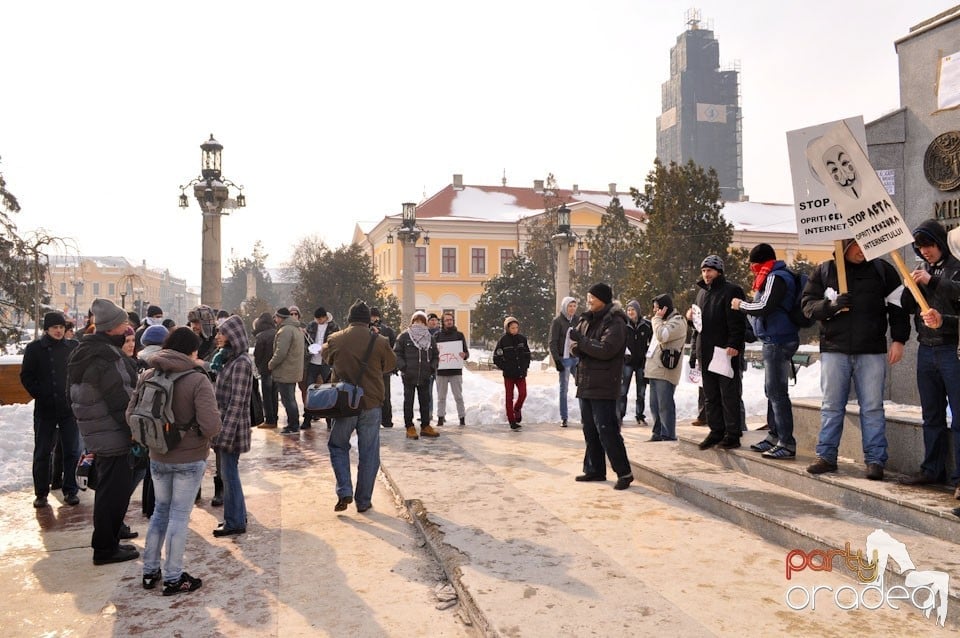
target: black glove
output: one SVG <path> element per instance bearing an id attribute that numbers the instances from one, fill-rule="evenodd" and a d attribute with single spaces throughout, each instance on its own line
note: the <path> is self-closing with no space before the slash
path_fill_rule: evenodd
<path id="1" fill-rule="evenodd" d="M 580 342 L 584 335 L 575 329 L 570 331 L 569 336 L 571 340 L 575 342 Z"/>
<path id="2" fill-rule="evenodd" d="M 843 309 L 852 307 L 852 296 L 848 293 L 844 293 L 839 295 L 831 304 L 831 308 L 834 312 L 838 312 Z"/>

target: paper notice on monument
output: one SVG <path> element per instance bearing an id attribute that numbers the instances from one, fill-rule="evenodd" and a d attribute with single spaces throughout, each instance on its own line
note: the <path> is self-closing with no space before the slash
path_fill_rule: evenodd
<path id="1" fill-rule="evenodd" d="M 463 360 L 461 356 L 463 349 L 463 343 L 459 340 L 448 342 L 441 342 L 437 343 L 439 354 L 438 369 L 446 370 L 449 369 L 463 369 Z"/>
<path id="2" fill-rule="evenodd" d="M 811 143 L 821 137 L 840 121 L 845 121 L 862 148 L 866 147 L 865 129 L 862 115 L 787 132 L 788 155 L 790 162 L 793 183 L 795 212 L 797 221 L 798 239 L 799 244 L 822 243 L 850 237 L 842 215 L 837 210 L 823 183 L 813 169 L 806 155 L 806 150 Z"/>
<path id="3" fill-rule="evenodd" d="M 847 237 L 855 238 L 868 260 L 878 258 L 901 247 L 912 243 L 913 239 L 909 229 L 870 163 L 864 151 L 845 122 L 839 122 L 807 148 L 806 154 L 810 164 L 827 187 L 828 195 L 844 218 L 848 228 Z"/>
<path id="4" fill-rule="evenodd" d="M 708 367 L 708 371 L 725 376 L 729 378 L 733 378 L 734 372 L 732 365 L 731 358 L 727 353 L 725 348 L 715 346 L 713 356 Z"/>
<path id="5" fill-rule="evenodd" d="M 960 106 L 960 52 L 942 57 L 940 62 L 937 92 L 938 109 L 941 110 L 953 108 Z"/>

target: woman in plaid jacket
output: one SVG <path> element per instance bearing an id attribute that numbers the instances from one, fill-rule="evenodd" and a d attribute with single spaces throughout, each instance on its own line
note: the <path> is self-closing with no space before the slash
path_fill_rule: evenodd
<path id="1" fill-rule="evenodd" d="M 240 454 L 250 451 L 251 445 L 250 407 L 253 379 L 253 365 L 248 354 L 248 339 L 242 320 L 238 315 L 231 315 L 220 327 L 215 339 L 221 350 L 219 358 L 220 366 L 216 381 L 216 397 L 222 420 L 222 429 L 212 443 L 219 458 L 224 489 L 224 522 L 212 533 L 218 537 L 246 533 L 246 511 L 238 464 Z"/>

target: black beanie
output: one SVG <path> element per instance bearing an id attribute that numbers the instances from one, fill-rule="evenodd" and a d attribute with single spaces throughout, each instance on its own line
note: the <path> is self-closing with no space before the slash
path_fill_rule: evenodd
<path id="1" fill-rule="evenodd" d="M 776 254 L 774 248 L 770 245 L 766 243 L 760 243 L 751 249 L 748 259 L 749 263 L 758 264 L 776 260 Z"/>
<path id="2" fill-rule="evenodd" d="M 348 323 L 364 323 L 369 324 L 371 317 L 370 311 L 367 305 L 363 301 L 359 299 L 349 308 Z"/>
<path id="3" fill-rule="evenodd" d="M 602 282 L 592 285 L 588 291 L 589 294 L 603 302 L 605 304 L 611 304 L 613 297 L 613 293 L 611 287 L 605 283 Z"/>
<path id="4" fill-rule="evenodd" d="M 154 305 L 150 305 L 147 310 L 146 317 L 155 317 L 163 315 L 163 310 L 158 306 Z"/>
<path id="5" fill-rule="evenodd" d="M 49 312 L 44 315 L 43 324 L 43 330 L 47 330 L 55 326 L 66 326 L 66 320 L 64 316 L 61 312 L 53 311 L 54 312 Z"/>

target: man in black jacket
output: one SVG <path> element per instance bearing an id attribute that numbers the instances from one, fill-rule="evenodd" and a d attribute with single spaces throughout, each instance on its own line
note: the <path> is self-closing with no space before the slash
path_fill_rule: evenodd
<path id="1" fill-rule="evenodd" d="M 462 361 L 470 357 L 465 336 L 456 328 L 453 313 L 445 312 L 442 317 L 442 326 L 440 332 L 436 336 L 440 357 L 437 373 L 437 398 L 438 402 L 437 413 L 438 418 L 437 425 L 442 427 L 445 423 L 446 399 L 448 387 L 452 389 L 459 419 L 459 425 L 465 425 L 465 408 L 462 389 Z M 453 343 L 455 352 L 445 351 L 453 356 L 459 357 L 461 364 L 444 368 L 444 349 L 440 347 L 441 343 Z"/>
<path id="2" fill-rule="evenodd" d="M 383 374 L 384 390 L 384 398 L 381 407 L 381 427 L 388 428 L 393 428 L 392 417 L 391 384 L 391 377 L 395 374 L 394 370 Z M 397 336 L 395 331 L 387 325 L 382 323 L 381 318 L 381 314 L 379 308 L 374 307 L 370 309 L 371 318 L 370 327 L 371 332 L 387 338 L 392 350 L 395 345 Z"/>
<path id="3" fill-rule="evenodd" d="M 855 385 L 860 413 L 860 426 L 867 479 L 882 480 L 888 456 L 883 398 L 887 367 L 900 361 L 910 331 L 908 314 L 900 307 L 887 299 L 900 285 L 900 278 L 893 266 L 882 260 L 867 261 L 858 244 L 851 238 L 843 241 L 843 258 L 849 292 L 839 294 L 837 271 L 834 259 L 821 264 L 812 274 L 801 298 L 804 315 L 820 321 L 821 385 L 823 392 L 820 433 L 816 448 L 817 460 L 807 468 L 807 473 L 818 474 L 837 471 L 837 458 L 851 382 Z M 892 342 L 888 354 L 887 341 L 888 317 Z"/>
<path id="4" fill-rule="evenodd" d="M 710 433 L 699 445 L 701 451 L 717 445 L 724 449 L 740 448 L 741 424 L 740 406 L 742 397 L 742 368 L 741 363 L 745 340 L 745 316 L 731 307 L 733 299 L 744 299 L 745 295 L 741 287 L 728 282 L 724 276 L 724 263 L 718 255 L 709 255 L 701 262 L 701 279 L 697 284 L 700 289 L 695 303 L 700 309 L 701 325 L 698 329 L 697 346 L 699 350 L 697 357 L 704 393 L 706 414 Z M 725 368 L 725 374 L 711 370 L 711 365 L 717 356 L 728 358 L 727 362 L 719 362 L 715 369 Z"/>
<path id="5" fill-rule="evenodd" d="M 61 312 L 48 312 L 43 319 L 43 336 L 27 345 L 23 357 L 20 376 L 21 383 L 34 400 L 34 435 L 33 478 L 35 495 L 34 506 L 38 508 L 47 506 L 51 480 L 51 455 L 58 435 L 63 456 L 64 475 L 62 487 L 65 504 L 73 506 L 79 504 L 75 470 L 80 454 L 80 438 L 76 422 L 71 411 L 67 391 L 67 363 L 70 353 L 77 345 L 77 341 L 65 339 L 66 319 Z"/>
<path id="6" fill-rule="evenodd" d="M 130 500 L 134 476 L 130 460 L 131 432 L 126 421 L 125 412 L 137 380 L 135 362 L 120 350 L 125 338 L 124 333 L 128 326 L 126 313 L 110 301 L 98 298 L 91 305 L 96 332 L 84 336 L 69 358 L 67 371 L 71 406 L 87 450 L 96 455 L 95 465 L 98 479 L 93 512 L 94 529 L 91 541 L 94 565 L 134 560 L 140 555 L 133 545 L 120 545 L 123 520 Z"/>
<path id="7" fill-rule="evenodd" d="M 917 355 L 917 382 L 922 412 L 925 455 L 918 474 L 903 480 L 904 484 L 920 484 L 941 483 L 946 480 L 946 460 L 949 453 L 952 429 L 954 468 L 949 483 L 956 486 L 955 497 L 960 498 L 960 435 L 956 432 L 960 424 L 960 360 L 957 356 L 958 336 L 958 299 L 960 295 L 960 261 L 950 253 L 946 230 L 940 222 L 932 219 L 922 222 L 913 233 L 915 252 L 924 260 L 923 267 L 915 269 L 911 274 L 931 308 L 937 310 L 941 317 L 952 317 L 947 321 L 941 321 L 939 329 L 927 327 L 921 317 L 920 308 L 909 289 L 905 287 L 902 296 L 902 308 L 913 316 L 919 344 Z M 946 418 L 946 410 L 948 402 L 951 414 L 950 430 Z"/>
<path id="8" fill-rule="evenodd" d="M 271 372 L 268 366 L 269 361 L 272 356 L 276 329 L 272 316 L 269 312 L 264 312 L 259 317 L 254 326 L 255 339 L 254 352 L 254 362 L 260 376 L 261 390 L 264 414 L 264 422 L 256 427 L 260 429 L 277 429 L 278 418 L 279 400 L 278 391 L 273 381 Z"/>
<path id="9" fill-rule="evenodd" d="M 570 335 L 574 341 L 573 354 L 581 359 L 577 367 L 577 396 L 580 400 L 582 427 L 586 446 L 583 464 L 583 474 L 576 477 L 576 481 L 606 481 L 606 457 L 618 477 L 614 489 L 620 490 L 627 489 L 633 480 L 632 472 L 621 433 L 617 410 L 626 338 L 625 332 L 626 316 L 617 304 L 613 303 L 613 294 L 610 286 L 603 282 L 592 285 L 587 294 L 588 311 L 582 314 L 577 327 Z"/>
<path id="10" fill-rule="evenodd" d="M 630 390 L 634 377 L 636 377 L 636 394 L 635 417 L 638 424 L 646 425 L 644 410 L 646 399 L 646 393 L 647 381 L 644 375 L 647 351 L 653 334 L 651 322 L 643 316 L 641 307 L 637 300 L 631 300 L 627 305 L 626 312 L 627 316 L 626 331 L 626 350 L 624 362 L 621 391 L 619 402 L 619 416 L 621 423 L 625 416 Z"/>

